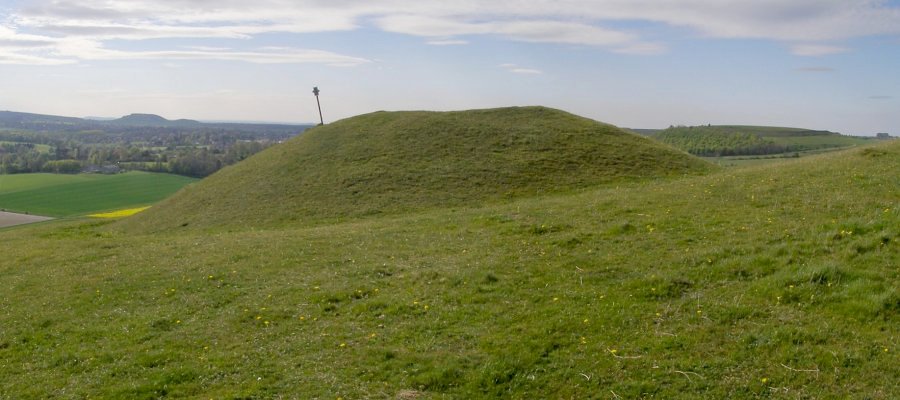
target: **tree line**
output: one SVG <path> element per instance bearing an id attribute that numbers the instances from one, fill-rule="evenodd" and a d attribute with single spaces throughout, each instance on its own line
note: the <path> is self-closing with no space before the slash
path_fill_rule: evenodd
<path id="1" fill-rule="evenodd" d="M 735 132 L 711 126 L 695 127 L 689 127 L 677 126 L 666 129 L 656 134 L 655 138 L 674 147 L 678 148 L 695 155 L 711 157 L 743 155 L 756 155 L 779 154 L 798 150 L 791 146 L 778 144 L 752 133 L 744 132 Z"/>
<path id="2" fill-rule="evenodd" d="M 171 173 L 195 177 L 205 177 L 226 166 L 240 161 L 291 136 L 283 133 L 263 132 L 259 134 L 208 130 L 185 132 L 169 129 L 147 128 L 136 128 L 127 132 L 84 131 L 75 133 L 55 132 L 0 131 L 0 173 L 7 174 L 41 172 L 64 173 L 78 173 L 91 166 L 113 166 L 123 170 L 139 170 Z"/>

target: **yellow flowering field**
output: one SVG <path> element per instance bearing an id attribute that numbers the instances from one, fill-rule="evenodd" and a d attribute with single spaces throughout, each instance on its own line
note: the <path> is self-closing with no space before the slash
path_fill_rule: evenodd
<path id="1" fill-rule="evenodd" d="M 130 216 L 150 208 L 150 206 L 146 206 L 144 207 L 132 208 L 103 213 L 91 214 L 88 216 L 96 218 L 118 218 Z"/>

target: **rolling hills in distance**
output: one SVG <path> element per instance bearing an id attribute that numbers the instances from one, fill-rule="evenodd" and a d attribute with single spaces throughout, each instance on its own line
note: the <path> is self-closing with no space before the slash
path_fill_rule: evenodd
<path id="1" fill-rule="evenodd" d="M 548 108 L 527 107 L 459 112 L 377 112 L 319 127 L 220 171 L 142 213 L 116 222 L 74 219 L 1 231 L 0 273 L 6 286 L 0 298 L 0 398 L 388 398 L 411 399 L 482 398 L 898 398 L 900 315 L 900 141 L 873 141 L 864 146 L 775 164 L 726 169 L 621 129 Z"/>
<path id="2" fill-rule="evenodd" d="M 30 113 L 7 111 L 0 111 L 0 128 L 48 132 L 58 131 L 63 132 L 94 131 L 117 132 L 125 129 L 138 127 L 153 128 L 188 128 L 208 130 L 225 130 L 237 132 L 265 130 L 271 132 L 295 133 L 299 127 L 304 128 L 313 126 L 313 124 L 242 123 L 238 122 L 204 122 L 188 119 L 169 120 L 158 115 L 137 113 L 113 119 L 84 118 L 68 117 Z"/>

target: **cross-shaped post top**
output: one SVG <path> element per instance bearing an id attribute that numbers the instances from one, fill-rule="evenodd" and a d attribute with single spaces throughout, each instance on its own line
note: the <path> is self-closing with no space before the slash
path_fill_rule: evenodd
<path id="1" fill-rule="evenodd" d="M 319 91 L 318 87 L 314 87 L 313 90 L 313 94 L 316 96 L 318 96 L 320 91 Z"/>

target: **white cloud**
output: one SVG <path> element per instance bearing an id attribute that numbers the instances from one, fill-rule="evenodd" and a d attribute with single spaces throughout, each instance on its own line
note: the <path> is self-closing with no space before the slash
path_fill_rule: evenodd
<path id="1" fill-rule="evenodd" d="M 850 49 L 844 47 L 828 45 L 814 44 L 800 44 L 791 46 L 791 53 L 798 56 L 820 56 L 836 54 L 846 52 Z"/>
<path id="2" fill-rule="evenodd" d="M 666 48 L 664 45 L 657 43 L 647 43 L 642 43 L 630 44 L 626 46 L 614 49 L 613 51 L 621 54 L 644 55 L 656 55 L 666 53 Z"/>
<path id="3" fill-rule="evenodd" d="M 512 0 L 485 1 L 479 0 L 374 0 L 367 1 L 331 0 L 89 0 L 22 0 L 0 26 L 0 49 L 5 49 L 5 59 L 53 61 L 52 51 L 40 56 L 28 52 L 36 47 L 55 47 L 66 40 L 78 39 L 103 44 L 111 40 L 137 41 L 166 38 L 199 38 L 246 39 L 273 32 L 300 33 L 354 30 L 370 24 L 385 31 L 424 37 L 428 45 L 459 45 L 469 43 L 458 36 L 488 35 L 523 42 L 594 46 L 618 53 L 648 55 L 665 53 L 667 45 L 638 28 L 627 28 L 634 21 L 672 27 L 714 38 L 747 38 L 772 40 L 788 44 L 793 54 L 803 56 L 834 54 L 849 50 L 832 43 L 854 38 L 876 35 L 900 35 L 900 7 L 883 0 L 559 0 L 552 1 Z M 254 60 L 316 60 L 324 57 L 292 54 L 281 58 L 266 54 Z M 219 52 L 196 49 L 199 57 L 228 58 Z M 187 55 L 177 51 L 157 52 L 179 58 Z M 356 65 L 358 57 L 342 56 L 357 60 L 329 64 Z M 66 56 L 81 59 L 82 55 L 66 52 Z"/>
<path id="4" fill-rule="evenodd" d="M 496 20 L 484 22 L 473 22 L 467 19 L 413 15 L 406 14 L 383 17 L 376 19 L 376 23 L 381 29 L 389 32 L 406 34 L 418 36 L 442 38 L 464 35 L 496 35 L 515 41 L 539 43 L 552 43 L 597 46 L 605 47 L 612 46 L 642 47 L 650 45 L 640 41 L 636 35 L 604 28 L 588 24 L 547 19 L 521 20 Z"/>
<path id="5" fill-rule="evenodd" d="M 543 74 L 543 71 L 537 69 L 531 68 L 527 68 L 521 67 L 516 64 L 510 63 L 505 63 L 498 66 L 512 73 L 530 75 L 534 75 Z"/>
<path id="6" fill-rule="evenodd" d="M 806 67 L 798 68 L 797 71 L 807 73 L 828 73 L 835 72 L 835 69 L 830 67 L 812 66 L 814 67 Z"/>
<path id="7" fill-rule="evenodd" d="M 602 28 L 586 24 L 547 20 L 539 20 L 535 21 L 518 21 L 497 23 L 496 32 L 515 40 L 530 42 L 555 43 L 577 44 L 603 46 L 635 44 L 640 41 L 634 35 L 617 31 Z"/>
<path id="8" fill-rule="evenodd" d="M 56 65 L 71 64 L 75 62 L 74 60 L 55 58 L 31 55 L 0 50 L 0 64 L 38 65 Z"/>
<path id="9" fill-rule="evenodd" d="M 444 40 L 431 40 L 425 43 L 429 45 L 440 46 L 444 46 L 465 45 L 470 42 L 464 40 L 442 39 Z"/>
<path id="10" fill-rule="evenodd" d="M 349 66 L 370 63 L 368 59 L 346 56 L 321 50 L 291 49 L 279 51 L 211 51 L 189 50 L 151 51 L 127 51 L 106 49 L 99 47 L 94 48 L 62 49 L 63 54 L 75 56 L 80 59 L 89 60 L 215 60 L 240 61 L 263 64 L 294 63 L 317 63 L 338 66 Z"/>

